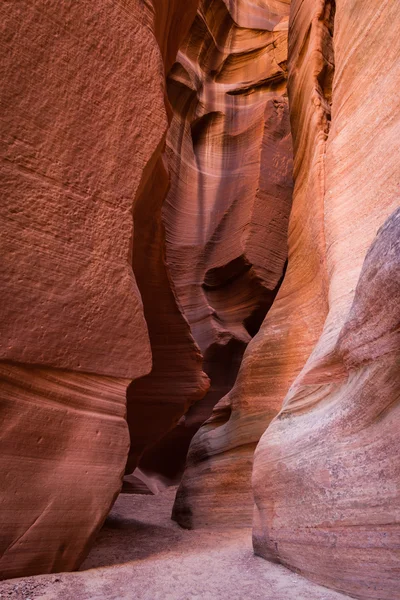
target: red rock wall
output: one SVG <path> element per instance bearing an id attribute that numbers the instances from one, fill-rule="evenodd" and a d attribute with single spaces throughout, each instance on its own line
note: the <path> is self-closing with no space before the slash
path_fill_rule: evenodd
<path id="1" fill-rule="evenodd" d="M 0 60 L 2 75 L 1 103 L 2 109 L 0 182 L 5 200 L 2 242 L 1 396 L 2 448 L 0 466 L 2 485 L 0 528 L 0 572 L 3 577 L 72 569 L 78 567 L 120 488 L 128 450 L 125 393 L 130 380 L 143 377 L 159 364 L 157 302 L 148 305 L 144 316 L 142 299 L 154 293 L 185 357 L 186 380 L 181 383 L 186 398 L 171 401 L 176 421 L 193 399 L 205 392 L 207 381 L 201 370 L 201 356 L 176 305 L 163 262 L 163 234 L 160 222 L 162 195 L 146 205 L 142 195 L 149 193 L 168 128 L 167 108 L 165 101 L 165 68 L 169 68 L 197 10 L 196 2 L 165 1 L 117 3 L 107 0 L 94 5 L 38 0 L 34 2 L 3 3 L 0 10 L 3 51 Z M 143 443 L 153 442 L 175 422 L 170 414 L 145 435 Z M 141 289 L 140 294 L 131 267 L 132 260 Z M 150 283 L 142 276 L 147 266 Z"/>
<path id="2" fill-rule="evenodd" d="M 131 441 L 127 472 L 132 472 L 138 465 L 144 451 L 151 447 L 171 429 L 191 406 L 205 395 L 209 387 L 209 379 L 203 371 L 203 357 L 191 333 L 190 328 L 175 297 L 174 288 L 166 262 L 165 233 L 161 211 L 170 186 L 169 166 L 163 154 L 167 132 L 165 128 L 163 137 L 151 164 L 148 169 L 151 173 L 136 200 L 133 213 L 134 227 L 140 234 L 133 237 L 133 268 L 144 305 L 144 313 L 149 332 L 153 362 L 150 374 L 131 383 L 127 391 L 128 419 Z M 165 74 L 169 70 L 176 56 L 180 43 L 188 31 L 196 15 L 198 0 L 187 2 L 182 15 L 182 1 L 176 0 L 169 3 L 154 2 L 155 12 L 149 12 L 153 19 L 152 24 L 158 38 L 158 42 L 163 53 Z M 165 95 L 166 112 L 170 114 L 169 102 Z M 158 467 L 155 475 L 161 476 Z"/>
<path id="3" fill-rule="evenodd" d="M 135 229 L 142 234 L 136 236 L 133 247 L 133 267 L 144 304 L 144 313 L 149 330 L 153 361 L 151 374 L 131 382 L 127 392 L 128 408 L 128 419 L 131 441 L 127 472 L 132 472 L 138 465 L 141 457 L 146 448 L 151 447 L 173 427 L 190 406 L 204 396 L 209 386 L 208 378 L 202 370 L 203 358 L 192 337 L 189 326 L 176 302 L 165 261 L 165 241 L 164 230 L 161 220 L 161 210 L 168 188 L 168 175 L 160 156 L 149 181 L 135 205 L 134 212 Z M 159 468 L 155 471 L 159 478 Z M 160 458 L 165 456 L 161 451 Z"/>
<path id="4" fill-rule="evenodd" d="M 307 226 L 303 240 L 295 236 L 294 221 L 298 205 L 315 197 L 301 187 L 302 173 L 322 171 L 323 212 L 309 211 L 311 221 L 324 235 L 323 267 L 327 284 L 325 306 L 318 300 L 317 309 L 303 305 L 302 317 L 306 323 L 325 323 L 308 359 L 286 395 L 281 412 L 264 434 L 255 453 L 253 487 L 255 496 L 254 543 L 256 554 L 278 561 L 319 582 L 359 598 L 394 600 L 400 597 L 398 579 L 400 524 L 398 413 L 400 381 L 399 326 L 399 213 L 389 216 L 398 206 L 398 153 L 399 103 L 397 90 L 400 45 L 397 30 L 400 14 L 398 3 L 386 2 L 380 4 L 353 1 L 321 2 L 292 2 L 289 55 L 289 92 L 295 152 L 295 190 L 289 240 L 289 271 L 301 281 L 305 272 L 295 258 L 303 253 L 305 239 L 311 249 L 320 247 L 311 236 L 313 227 Z M 311 141 L 307 115 L 323 111 L 331 101 L 331 124 L 322 158 L 315 164 L 309 159 L 318 147 L 320 136 Z M 273 325 L 288 293 L 289 274 L 266 321 Z M 286 337 L 300 348 L 310 342 L 306 329 L 295 336 L 289 332 Z M 281 385 L 270 388 L 270 397 L 283 398 Z M 311 78 L 319 95 L 306 93 Z M 262 363 L 268 373 L 274 366 L 273 361 Z M 327 62 L 322 71 L 321 55 Z M 310 287 L 313 301 L 318 299 Z"/>
<path id="5" fill-rule="evenodd" d="M 362 599 L 397 600 L 400 526 L 398 414 L 400 355 L 398 299 L 400 295 L 399 267 L 398 156 L 400 55 L 397 1 L 292 0 L 288 60 L 286 48 L 289 0 L 132 0 L 120 4 L 107 0 L 93 6 L 46 0 L 1 4 L 2 56 L 0 176 L 5 208 L 2 228 L 1 419 L 0 576 L 7 577 L 77 568 L 120 489 L 123 472 L 139 466 L 150 486 L 178 481 L 193 436 L 172 516 L 184 527 L 250 525 L 255 497 L 254 547 L 257 554 L 283 564 L 319 582 Z M 287 73 L 294 152 L 293 170 L 287 94 Z M 294 170 L 294 201 L 288 226 Z"/>
<path id="6" fill-rule="evenodd" d="M 204 425 L 192 442 L 188 465 L 177 497 L 175 516 L 179 522 L 188 526 L 221 525 L 233 522 L 247 526 L 251 523 L 253 510 L 253 494 L 251 488 L 251 477 L 253 456 L 256 445 L 266 428 L 279 411 L 288 388 L 302 368 L 321 332 L 327 311 L 327 288 L 324 264 L 325 245 L 323 224 L 324 162 L 330 119 L 330 105 L 324 98 L 318 78 L 329 58 L 332 48 L 321 41 L 330 33 L 316 14 L 316 28 L 311 41 L 313 51 L 303 64 L 309 78 L 297 70 L 291 77 L 297 77 L 301 83 L 296 100 L 305 107 L 304 111 L 292 111 L 291 121 L 293 129 L 295 190 L 296 201 L 292 208 L 289 227 L 289 262 L 283 285 L 259 332 L 246 349 L 235 385 L 232 390 L 217 406 L 211 422 Z M 301 136 L 295 133 L 301 128 L 308 133 Z M 290 52 L 295 42 L 292 31 Z"/>
<path id="7" fill-rule="evenodd" d="M 251 454 L 266 424 L 259 424 L 259 432 L 238 430 L 235 395 L 225 396 L 234 384 L 244 350 L 258 329 L 275 296 L 284 271 L 287 249 L 287 226 L 292 194 L 292 165 L 286 87 L 287 3 L 264 3 L 257 8 L 250 2 L 230 4 L 216 0 L 202 2 L 189 35 L 181 48 L 169 79 L 168 91 L 174 114 L 167 140 L 167 152 L 171 173 L 171 187 L 164 210 L 167 238 L 167 260 L 178 298 L 204 356 L 204 368 L 211 378 L 210 393 L 191 409 L 176 432 L 176 439 L 188 441 L 220 399 L 211 418 L 193 439 L 184 476 L 178 492 L 174 515 L 178 522 L 189 527 L 228 520 L 231 524 L 232 510 L 226 501 L 227 493 L 241 508 L 234 522 L 250 524 L 252 507 L 250 479 Z M 226 453 L 230 453 L 232 460 L 225 460 Z M 171 435 L 166 443 L 172 446 Z"/>
<path id="8" fill-rule="evenodd" d="M 90 545 L 119 491 L 129 445 L 129 439 L 125 416 L 126 410 L 125 391 L 129 380 L 13 363 L 1 362 L 1 414 L 2 432 L 0 446 L 1 459 L 0 534 L 1 553 L 0 564 L 1 578 L 5 578 L 76 569 L 85 557 Z"/>

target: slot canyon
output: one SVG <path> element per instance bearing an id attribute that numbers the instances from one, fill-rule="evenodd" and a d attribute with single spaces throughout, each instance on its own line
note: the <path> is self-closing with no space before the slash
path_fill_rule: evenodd
<path id="1" fill-rule="evenodd" d="M 1 229 L 0 466 L 0 599 L 33 600 L 345 600 L 400 600 L 400 1 L 393 0 L 4 0 L 0 5 L 1 55 L 0 128 L 2 209 Z"/>

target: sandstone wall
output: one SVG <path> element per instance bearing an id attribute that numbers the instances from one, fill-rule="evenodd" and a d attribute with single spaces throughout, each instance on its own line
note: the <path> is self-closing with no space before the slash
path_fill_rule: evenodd
<path id="1" fill-rule="evenodd" d="M 400 43 L 397 32 L 400 13 L 396 0 L 288 0 L 158 0 L 102 1 L 95 6 L 49 0 L 1 4 L 1 91 L 0 184 L 3 188 L 1 332 L 0 575 L 6 577 L 78 568 L 121 487 L 122 474 L 138 467 L 155 485 L 178 482 L 187 461 L 172 515 L 183 527 L 249 526 L 254 512 L 254 552 L 328 586 L 365 600 L 399 600 L 400 474 L 398 429 L 400 376 L 399 303 L 400 224 L 398 182 Z"/>
<path id="2" fill-rule="evenodd" d="M 252 500 L 250 480 L 251 459 L 254 448 L 270 417 L 252 402 L 250 419 L 244 422 L 241 418 L 237 388 L 226 396 L 234 384 L 245 348 L 257 331 L 276 294 L 284 271 L 287 252 L 287 227 L 292 195 L 292 157 L 286 91 L 286 58 L 288 3 L 227 3 L 216 0 L 202 2 L 189 35 L 181 48 L 170 76 L 168 89 L 174 115 L 167 140 L 167 151 L 171 172 L 171 189 L 164 208 L 167 237 L 167 259 L 177 295 L 204 356 L 204 368 L 211 378 L 210 393 L 188 412 L 177 433 L 181 444 L 186 431 L 187 442 L 217 404 L 211 417 L 192 440 L 185 472 L 176 500 L 174 518 L 187 527 L 225 522 L 247 524 L 251 522 Z"/>
<path id="3" fill-rule="evenodd" d="M 158 205 L 148 204 L 146 217 L 141 198 L 150 185 L 169 125 L 165 97 L 165 70 L 172 64 L 180 41 L 186 34 L 196 11 L 196 2 L 165 1 L 120 3 L 104 0 L 96 4 L 39 0 L 32 2 L 2 3 L 0 10 L 2 43 L 1 66 L 1 183 L 5 209 L 2 229 L 1 410 L 2 429 L 0 471 L 2 482 L 0 536 L 0 573 L 4 577 L 77 568 L 120 489 L 129 443 L 126 421 L 126 388 L 131 380 L 144 377 L 153 367 L 147 326 L 154 344 L 152 306 L 146 308 L 147 327 L 141 296 L 130 264 L 137 265 L 139 283 L 144 261 L 157 279 L 156 292 L 174 321 L 179 343 L 188 348 L 186 368 L 190 385 L 207 388 L 207 380 L 201 372 L 201 357 L 176 306 L 167 276 L 157 265 L 162 261 L 162 233 L 149 244 L 146 218 L 156 228 Z M 178 418 L 187 407 L 187 398 L 178 402 Z M 171 427 L 170 416 L 161 426 L 165 432 Z M 155 366 L 159 355 L 153 350 Z"/>
<path id="4" fill-rule="evenodd" d="M 203 372 L 203 357 L 191 333 L 190 327 L 175 296 L 174 287 L 166 260 L 165 231 L 162 221 L 162 208 L 170 187 L 170 168 L 164 154 L 165 141 L 168 130 L 165 126 L 162 137 L 151 162 L 147 167 L 148 176 L 137 197 L 133 210 L 134 228 L 137 233 L 133 239 L 133 268 L 144 305 L 144 314 L 148 328 L 152 352 L 152 369 L 150 374 L 132 382 L 127 391 L 127 414 L 131 443 L 126 472 L 130 473 L 137 467 L 145 450 L 154 446 L 158 440 L 174 427 L 189 407 L 205 396 L 209 386 L 208 376 Z M 156 33 L 158 42 L 163 54 L 164 72 L 168 73 L 176 57 L 180 43 L 187 33 L 196 15 L 198 1 L 185 2 L 184 9 L 181 0 L 175 0 L 168 3 L 158 1 L 154 3 L 154 10 L 149 11 L 150 25 Z M 165 110 L 170 124 L 171 110 L 164 86 Z M 152 473 L 158 480 L 162 474 L 157 466 Z M 164 459 L 164 453 L 156 449 L 159 461 Z"/>
<path id="5" fill-rule="evenodd" d="M 317 310 L 306 309 L 303 318 L 309 323 L 324 320 L 323 329 L 307 361 L 287 393 L 281 411 L 260 440 L 255 456 L 253 482 L 255 498 L 254 551 L 270 560 L 276 560 L 321 583 L 363 599 L 399 599 L 398 585 L 400 502 L 399 440 L 396 431 L 400 382 L 399 357 L 399 212 L 392 214 L 399 205 L 398 186 L 399 171 L 398 158 L 399 104 L 397 88 L 400 48 L 396 30 L 400 14 L 397 2 L 366 3 L 359 0 L 328 2 L 292 2 L 289 39 L 289 92 L 295 151 L 295 190 L 293 216 L 305 196 L 310 204 L 315 196 L 299 186 L 304 171 L 314 174 L 322 167 L 323 211 L 309 211 L 314 227 L 323 231 L 325 243 L 323 258 L 327 281 L 326 303 Z M 323 110 L 331 102 L 331 122 L 324 151 L 317 166 L 311 162 L 308 148 L 318 148 L 318 140 L 311 141 L 306 114 Z M 294 235 L 292 216 L 289 240 L 289 272 L 304 242 Z M 309 337 L 306 329 L 291 341 L 301 347 Z M 310 78 L 319 95 L 305 94 Z M 279 299 L 267 318 L 275 324 Z M 280 299 L 286 297 L 286 280 L 280 291 Z M 305 235 L 314 248 L 309 225 Z M 270 394 L 283 397 L 281 389 L 277 387 Z M 299 280 L 304 274 L 300 264 L 296 269 Z M 273 363 L 264 362 L 264 370 L 270 370 Z M 326 64 L 321 72 L 321 57 L 325 57 Z M 334 68 L 333 87 L 330 78 Z"/>

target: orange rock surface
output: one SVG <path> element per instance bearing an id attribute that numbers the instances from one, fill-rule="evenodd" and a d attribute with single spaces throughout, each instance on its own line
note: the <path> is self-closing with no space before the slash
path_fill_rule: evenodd
<path id="1" fill-rule="evenodd" d="M 251 458 L 255 445 L 266 426 L 265 417 L 259 421 L 254 432 L 254 421 L 247 426 L 237 418 L 235 392 L 226 396 L 234 383 L 244 350 L 258 329 L 275 296 L 284 271 L 287 248 L 287 226 L 292 194 L 292 160 L 286 92 L 286 58 L 288 3 L 260 3 L 256 11 L 253 2 L 229 3 L 215 0 L 202 2 L 189 35 L 182 45 L 169 79 L 168 92 L 175 113 L 167 139 L 167 151 L 171 173 L 171 189 L 164 208 L 167 237 L 167 260 L 178 297 L 204 356 L 204 368 L 211 378 L 210 393 L 188 412 L 177 433 L 182 440 L 185 429 L 191 436 L 210 414 L 215 403 L 219 400 L 212 417 L 193 439 L 184 476 L 177 495 L 173 517 L 186 527 L 220 522 L 232 518 L 232 501 L 241 506 L 235 522 L 249 524 L 252 507 L 250 479 Z"/>
<path id="2" fill-rule="evenodd" d="M 183 399 L 172 400 L 174 422 L 169 413 L 156 427 L 148 421 L 145 443 L 155 442 L 160 430 L 167 431 L 187 408 L 192 396 L 204 394 L 208 382 L 201 370 L 201 357 L 174 299 L 163 262 L 163 242 L 160 210 L 157 198 L 144 209 L 143 193 L 149 193 L 168 127 L 167 108 L 165 102 L 165 69 L 173 62 L 179 42 L 187 32 L 196 12 L 196 2 L 176 2 L 130 3 L 129 7 L 105 0 L 95 6 L 41 1 L 3 4 L 0 9 L 3 51 L 0 61 L 3 76 L 0 183 L 6 201 L 2 233 L 1 399 L 2 445 L 0 468 L 2 484 L 0 527 L 0 574 L 4 577 L 77 568 L 120 489 L 129 445 L 126 421 L 126 390 L 130 380 L 142 378 L 159 365 L 156 308 L 149 303 L 144 316 L 142 299 L 152 294 L 163 304 L 164 328 L 172 328 L 184 358 Z M 143 289 L 139 291 L 131 267 L 132 261 Z M 150 281 L 142 284 L 146 262 Z M 149 241 L 156 228 L 160 234 Z"/>
<path id="3" fill-rule="evenodd" d="M 304 322 L 324 319 L 323 329 L 312 351 L 287 394 L 281 412 L 266 431 L 256 451 L 253 476 L 255 499 L 254 547 L 258 554 L 281 562 L 319 582 L 360 598 L 396 599 L 400 597 L 398 576 L 400 527 L 399 464 L 399 442 L 395 432 L 398 416 L 399 372 L 399 214 L 390 216 L 398 206 L 398 153 L 399 103 L 397 91 L 400 46 L 396 30 L 400 14 L 397 3 L 384 2 L 379 10 L 360 1 L 345 2 L 325 3 L 293 1 L 291 10 L 289 84 L 295 152 L 296 178 L 293 215 L 304 198 L 311 203 L 315 195 L 298 187 L 302 171 L 314 172 L 322 167 L 323 213 L 308 212 L 325 239 L 323 258 L 327 284 L 325 305 L 304 311 Z M 311 164 L 307 142 L 314 151 L 319 142 L 310 143 L 307 113 L 323 110 L 329 102 L 333 103 L 325 150 L 317 167 Z M 302 252 L 302 242 L 294 238 L 292 218 L 289 239 L 289 271 L 294 272 L 294 256 Z M 276 324 L 275 311 L 281 307 L 285 311 L 286 279 L 276 304 L 267 318 Z M 302 91 L 313 74 L 318 96 L 313 95 L 313 108 Z M 294 340 L 290 332 L 289 338 L 300 347 L 309 338 L 307 329 Z M 322 71 L 310 69 L 310 63 L 320 65 L 322 55 L 327 63 Z M 297 268 L 298 281 L 304 277 L 304 270 Z M 271 370 L 273 363 L 263 362 L 264 369 Z M 328 72 L 334 68 L 333 87 Z M 270 392 L 280 396 L 281 388 Z M 310 240 L 311 226 L 305 232 Z"/>
<path id="4" fill-rule="evenodd" d="M 254 553 L 360 600 L 400 600 L 400 444 L 398 435 L 400 386 L 400 261 L 399 156 L 400 6 L 397 0 L 137 0 L 126 2 L 75 3 L 50 0 L 22 0 L 0 4 L 1 70 L 0 186 L 4 197 L 1 227 L 0 466 L 0 578 L 73 570 L 80 566 L 121 488 L 125 472 L 124 491 L 147 499 L 167 485 L 179 484 L 172 517 L 185 528 L 238 530 L 241 539 L 252 522 Z"/>

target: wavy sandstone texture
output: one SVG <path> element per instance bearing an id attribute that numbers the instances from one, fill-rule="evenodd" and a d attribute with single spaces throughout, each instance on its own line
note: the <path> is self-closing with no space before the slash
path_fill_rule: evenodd
<path id="1" fill-rule="evenodd" d="M 299 202 L 312 200 L 306 190 L 297 188 L 302 171 L 316 172 L 306 145 L 310 144 L 308 114 L 314 110 L 303 92 L 312 76 L 324 97 L 312 104 L 320 111 L 332 97 L 332 122 L 321 163 L 324 169 L 322 218 L 312 210 L 308 212 L 325 238 L 326 311 L 305 310 L 305 317 L 310 323 L 319 315 L 324 317 L 324 327 L 313 351 L 286 396 L 281 412 L 264 434 L 257 449 L 254 467 L 255 518 L 254 545 L 257 554 L 279 561 L 317 581 L 363 599 L 399 599 L 400 482 L 398 425 L 399 413 L 399 212 L 392 215 L 374 238 L 378 229 L 399 205 L 398 189 L 399 173 L 398 156 L 399 104 L 397 86 L 400 74 L 400 44 L 397 32 L 400 10 L 396 2 L 384 2 L 378 7 L 358 0 L 336 2 L 336 14 L 332 2 L 292 2 L 289 56 L 289 89 L 297 170 L 294 203 L 294 215 Z M 269 319 L 276 324 L 276 310 L 285 305 L 286 279 Z M 289 266 L 293 264 L 292 256 L 302 252 L 302 241 L 294 240 L 291 226 Z M 321 65 L 321 55 L 326 57 L 327 67 L 311 71 L 309 63 Z M 327 76 L 334 63 L 335 69 L 332 93 Z M 265 371 L 272 369 L 272 363 L 264 362 Z M 334 55 L 329 49 L 332 32 Z M 302 344 L 307 332 L 296 340 Z M 270 392 L 280 396 L 280 388 Z"/>
<path id="2" fill-rule="evenodd" d="M 6 201 L 2 235 L 1 344 L 2 397 L 0 571 L 2 577 L 77 568 L 119 491 L 130 442 L 125 418 L 128 381 L 145 376 L 153 366 L 148 331 L 154 344 L 153 308 L 146 307 L 146 325 L 141 297 L 129 263 L 133 260 L 140 281 L 146 259 L 149 271 L 159 281 L 154 286 L 174 327 L 178 345 L 185 346 L 188 387 L 206 386 L 206 378 L 201 373 L 201 358 L 174 300 L 162 263 L 163 232 L 150 245 L 148 221 L 157 229 L 158 198 L 144 210 L 142 197 L 149 187 L 168 127 L 165 93 L 165 69 L 174 59 L 179 42 L 186 34 L 196 13 L 196 2 L 164 1 L 122 4 L 105 0 L 96 4 L 36 2 L 3 3 L 0 9 L 3 51 L 0 61 L 2 71 L 1 184 Z M 179 418 L 188 405 L 179 400 Z M 136 225 L 133 249 L 132 205 Z M 163 431 L 172 427 L 169 415 Z M 157 366 L 158 351 L 155 347 L 154 362 Z"/>
<path id="3" fill-rule="evenodd" d="M 127 472 L 132 472 L 138 465 L 144 450 L 152 446 L 176 424 L 189 407 L 205 395 L 209 387 L 209 379 L 203 371 L 203 357 L 192 336 L 189 325 L 176 300 L 165 256 L 165 232 L 162 220 L 162 207 L 170 186 L 170 181 L 167 162 L 161 153 L 164 147 L 167 130 L 165 126 L 162 139 L 148 169 L 151 173 L 136 200 L 133 212 L 135 234 L 133 242 L 133 268 L 144 305 L 144 314 L 149 331 L 153 363 L 151 373 L 130 383 L 127 394 L 128 419 L 131 441 Z M 151 26 L 159 34 L 159 43 L 163 53 L 164 71 L 168 72 L 177 53 L 179 45 L 196 16 L 197 0 L 185 3 L 184 8 L 181 0 L 174 0 L 165 11 L 166 3 L 156 7 Z M 165 98 L 166 110 L 170 112 L 169 101 Z"/>
<path id="4" fill-rule="evenodd" d="M 400 335 L 399 331 L 400 263 L 400 208 L 380 230 L 366 257 L 351 309 L 331 352 L 315 361 L 313 353 L 304 370 L 291 389 L 281 412 L 261 439 L 255 456 L 254 482 L 256 503 L 254 537 L 255 552 L 270 560 L 275 560 L 319 582 L 359 598 L 396 600 L 400 597 L 399 582 L 400 495 L 399 490 L 400 473 L 398 428 L 399 410 Z"/>
<path id="5" fill-rule="evenodd" d="M 280 408 L 289 388 L 298 375 L 323 364 L 321 381 L 297 379 L 287 398 L 282 416 L 267 430 L 257 452 L 254 475 L 256 503 L 254 543 L 257 554 L 277 560 L 325 584 L 368 598 L 398 598 L 396 575 L 399 512 L 397 452 L 392 426 L 399 388 L 397 355 L 390 354 L 381 379 L 371 388 L 372 370 L 362 389 L 363 375 L 358 374 L 358 388 L 339 391 L 335 378 L 343 379 L 343 369 L 329 358 L 351 307 L 364 258 L 378 228 L 398 205 L 398 170 L 395 132 L 398 127 L 398 102 L 395 90 L 399 69 L 397 39 L 390 43 L 400 13 L 393 3 L 385 2 L 379 10 L 361 3 L 301 1 L 292 3 L 289 45 L 289 83 L 294 154 L 294 202 L 289 225 L 289 265 L 282 287 L 259 332 L 247 348 L 234 388 L 216 407 L 212 417 L 192 440 L 186 469 L 174 509 L 174 518 L 187 527 L 249 522 L 253 496 L 249 488 L 252 453 L 258 439 Z M 348 460 L 340 453 L 336 436 L 345 423 L 334 423 L 343 412 L 352 413 L 362 430 L 347 442 Z M 386 423 L 381 415 L 368 444 L 368 415 L 359 416 L 357 394 L 379 398 L 371 409 L 388 415 Z M 388 302 L 399 294 L 389 275 L 384 284 Z M 387 472 L 387 483 L 378 483 L 378 474 Z M 336 414 L 328 408 L 337 398 Z M 387 269 L 394 275 L 396 262 Z M 382 107 L 381 94 L 388 100 Z"/>
<path id="6" fill-rule="evenodd" d="M 249 527 L 254 510 L 254 552 L 361 600 L 400 600 L 400 444 L 398 435 L 400 375 L 400 261 L 399 156 L 400 5 L 392 0 L 255 0 L 100 0 L 97 4 L 23 0 L 0 4 L 1 74 L 0 185 L 3 191 L 1 319 L 0 578 L 77 569 L 121 488 L 124 470 L 126 491 L 148 494 L 181 479 L 172 516 L 184 527 Z"/>
<path id="7" fill-rule="evenodd" d="M 211 392 L 187 414 L 180 433 L 183 438 L 185 428 L 192 435 L 210 414 L 214 405 L 231 390 L 235 380 L 244 350 L 257 331 L 274 298 L 284 271 L 287 249 L 287 227 L 292 195 L 292 164 L 286 88 L 286 59 L 288 2 L 268 2 L 257 5 L 251 2 L 229 3 L 216 0 L 202 2 L 189 35 L 181 48 L 169 79 L 168 92 L 175 113 L 166 143 L 172 181 L 164 212 L 167 236 L 167 259 L 178 297 L 204 356 L 204 368 L 211 378 Z M 232 519 L 232 510 L 227 506 L 226 495 L 231 493 L 241 510 L 234 521 L 249 524 L 252 507 L 250 479 L 251 454 L 267 423 L 260 423 L 260 432 L 255 436 L 251 425 L 249 436 L 237 429 L 237 419 L 229 417 L 236 400 L 226 396 L 217 406 L 211 418 L 192 442 L 185 474 L 178 493 L 173 517 L 186 527 Z M 225 454 L 229 449 L 232 460 L 226 461 Z M 222 435 L 224 448 L 218 448 Z"/>

